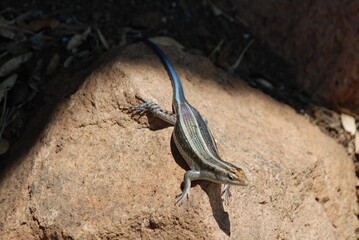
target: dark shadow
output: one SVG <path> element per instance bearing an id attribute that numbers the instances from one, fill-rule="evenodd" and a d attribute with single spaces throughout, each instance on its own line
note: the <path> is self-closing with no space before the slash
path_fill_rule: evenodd
<path id="1" fill-rule="evenodd" d="M 59 74 L 59 76 L 50 81 L 45 87 L 43 93 L 35 97 L 34 101 L 39 101 L 43 103 L 41 107 L 35 111 L 25 127 L 24 133 L 16 141 L 12 143 L 8 152 L 0 158 L 0 183 L 1 183 L 6 172 L 7 171 L 19 164 L 19 159 L 20 159 L 27 154 L 40 138 L 41 134 L 48 124 L 51 122 L 53 115 L 61 104 L 64 101 L 71 95 L 75 93 L 89 75 L 93 72 L 99 70 L 95 66 L 94 69 L 88 68 L 80 70 L 81 69 L 74 69 L 73 72 L 77 72 L 77 75 L 71 76 L 64 71 Z"/>
<path id="2" fill-rule="evenodd" d="M 171 152 L 174 157 L 175 162 L 182 168 L 187 171 L 190 170 L 190 169 L 186 162 L 180 153 L 175 145 L 173 137 L 173 135 L 172 134 L 170 142 Z M 194 186 L 195 186 L 195 184 L 191 185 Z"/>
<path id="3" fill-rule="evenodd" d="M 147 112 L 141 115 L 131 115 L 132 119 L 133 119 L 139 122 L 140 118 L 141 118 L 144 116 L 146 116 L 148 120 L 149 128 L 151 130 L 155 131 L 164 129 L 168 127 L 173 127 L 172 125 L 163 120 L 159 118 L 154 117 L 152 113 L 151 112 Z"/>
<path id="4" fill-rule="evenodd" d="M 18 165 L 21 158 L 27 154 L 40 138 L 43 131 L 47 125 L 51 123 L 52 118 L 62 103 L 66 101 L 68 97 L 75 93 L 82 85 L 87 78 L 92 74 L 96 72 L 100 72 L 103 68 L 113 64 L 119 57 L 122 49 L 116 49 L 113 53 L 105 54 L 96 61 L 89 65 L 78 65 L 69 70 L 64 69 L 58 75 L 58 76 L 51 80 L 45 85 L 40 94 L 37 95 L 33 101 L 41 102 L 42 106 L 37 109 L 32 113 L 33 117 L 31 117 L 26 125 L 22 136 L 19 137 L 16 141 L 11 144 L 9 151 L 0 157 L 0 185 L 3 180 L 7 172 Z M 21 180 L 27 177 L 25 176 L 21 176 Z"/>
<path id="5" fill-rule="evenodd" d="M 213 213 L 213 215 L 220 229 L 228 236 L 230 236 L 231 232 L 230 225 L 229 215 L 225 210 L 224 212 L 223 201 L 221 195 L 222 193 L 221 186 L 222 185 L 209 182 L 205 184 L 201 185 L 202 189 L 205 191 L 208 196 L 211 206 Z"/>

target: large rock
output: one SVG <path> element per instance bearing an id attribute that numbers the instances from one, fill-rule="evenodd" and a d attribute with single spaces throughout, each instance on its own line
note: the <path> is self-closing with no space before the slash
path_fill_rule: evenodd
<path id="1" fill-rule="evenodd" d="M 288 107 L 248 87 L 238 80 L 215 68 L 207 59 L 182 53 L 172 48 L 164 48 L 182 78 L 188 99 L 208 120 L 223 158 L 244 168 L 251 183 L 246 187 L 233 187 L 230 206 L 222 205 L 219 185 L 200 182 L 192 187 L 189 200 L 180 206 L 174 206 L 175 197 L 179 192 L 186 165 L 171 141 L 172 127 L 167 127 L 150 116 L 133 119 L 121 109 L 126 106 L 138 104 L 137 96 L 156 101 L 166 109 L 171 109 L 172 89 L 167 73 L 157 57 L 150 49 L 142 44 L 135 44 L 122 51 L 114 51 L 111 56 L 120 56 L 111 61 L 106 62 L 88 78 L 76 93 L 59 105 L 32 148 L 3 173 L 0 184 L 0 239 L 9 239 L 206 239 L 355 239 L 355 230 L 358 225 L 354 170 L 352 162 L 342 147 L 322 133 L 305 118 Z M 42 114 L 49 114 L 45 109 Z"/>

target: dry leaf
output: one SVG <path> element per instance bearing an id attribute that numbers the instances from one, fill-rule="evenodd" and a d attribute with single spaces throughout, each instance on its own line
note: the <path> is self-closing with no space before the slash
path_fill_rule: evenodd
<path id="1" fill-rule="evenodd" d="M 7 152 L 9 148 L 9 142 L 5 139 L 0 139 L 0 155 L 1 155 Z"/>
<path id="2" fill-rule="evenodd" d="M 86 39 L 91 32 L 91 27 L 89 27 L 81 34 L 75 34 L 70 40 L 67 45 L 67 50 L 70 50 L 75 48 L 81 45 L 84 40 L 86 40 Z"/>
<path id="3" fill-rule="evenodd" d="M 42 29 L 48 28 L 53 29 L 57 28 L 60 24 L 60 23 L 58 20 L 54 19 L 46 19 L 44 20 L 35 20 L 30 22 L 27 26 L 27 28 L 31 31 L 36 32 Z"/>
<path id="4" fill-rule="evenodd" d="M 215 5 L 213 4 L 211 4 L 212 10 L 215 16 L 219 16 L 224 14 L 224 12 L 219 8 Z"/>
<path id="5" fill-rule="evenodd" d="M 75 54 L 73 55 L 80 58 L 83 58 L 89 56 L 90 52 L 89 50 L 85 50 L 78 52 Z"/>
<path id="6" fill-rule="evenodd" d="M 229 20 L 229 21 L 233 22 L 235 21 L 231 16 L 226 13 L 221 9 L 214 4 L 210 1 L 209 2 L 209 3 L 212 9 L 214 15 L 217 16 L 223 16 Z"/>
<path id="7" fill-rule="evenodd" d="M 50 75 L 55 71 L 59 64 L 60 58 L 60 56 L 56 53 L 51 59 L 48 65 L 47 66 L 46 75 Z"/>
<path id="8" fill-rule="evenodd" d="M 8 55 L 9 52 L 8 51 L 4 51 L 4 52 L 0 54 L 0 60 L 7 55 Z"/>
<path id="9" fill-rule="evenodd" d="M 270 90 L 274 89 L 273 84 L 266 79 L 262 78 L 258 77 L 260 78 L 256 78 L 255 80 L 258 84 L 267 89 L 271 89 Z"/>
<path id="10" fill-rule="evenodd" d="M 0 84 L 0 101 L 2 100 L 5 94 L 5 92 L 9 91 L 14 85 L 17 79 L 18 75 L 17 74 L 13 74 L 6 79 Z"/>
<path id="11" fill-rule="evenodd" d="M 13 58 L 4 63 L 0 68 L 0 77 L 2 77 L 17 69 L 21 64 L 27 61 L 31 58 L 32 54 L 33 53 L 25 53 L 27 54 L 20 55 Z"/>
<path id="12" fill-rule="evenodd" d="M 46 35 L 45 37 L 44 32 L 40 32 L 38 33 L 37 33 L 31 36 L 30 38 L 31 44 L 32 42 L 32 46 L 34 49 L 41 50 L 44 46 L 44 45 L 46 42 Z"/>
<path id="13" fill-rule="evenodd" d="M 342 112 L 341 117 L 341 122 L 344 129 L 352 135 L 354 135 L 356 132 L 356 126 L 354 117 L 350 116 L 351 115 L 343 114 Z"/>
<path id="14" fill-rule="evenodd" d="M 16 36 L 16 29 L 15 29 L 10 26 L 11 24 L 12 23 L 0 16 L 0 36 L 10 39 L 14 40 Z"/>
<path id="15" fill-rule="evenodd" d="M 99 28 L 96 28 L 96 30 L 101 42 L 106 49 L 108 50 L 109 48 L 109 46 L 106 39 L 105 38 Z"/>
<path id="16" fill-rule="evenodd" d="M 166 46 L 174 46 L 181 50 L 185 48 L 185 47 L 178 42 L 174 39 L 173 38 L 160 36 L 161 37 L 153 37 L 149 39 L 159 45 Z"/>
<path id="17" fill-rule="evenodd" d="M 68 68 L 72 62 L 74 58 L 74 56 L 69 56 L 64 62 L 63 64 L 64 68 Z"/>
<path id="18" fill-rule="evenodd" d="M 36 15 L 36 11 L 30 11 L 32 10 L 28 11 L 24 13 L 23 14 L 16 17 L 15 22 L 20 23 L 27 21 L 27 20 L 35 15 Z"/>
<path id="19" fill-rule="evenodd" d="M 3 38 L 7 38 L 13 40 L 14 40 L 16 36 L 16 31 L 14 29 L 8 28 L 4 26 L 0 26 L 0 36 L 5 37 Z"/>
<path id="20" fill-rule="evenodd" d="M 43 59 L 40 58 L 37 62 L 35 67 L 31 74 L 31 76 L 28 81 L 28 84 L 33 90 L 38 91 L 39 91 L 38 85 L 41 83 L 41 78 L 43 66 Z"/>

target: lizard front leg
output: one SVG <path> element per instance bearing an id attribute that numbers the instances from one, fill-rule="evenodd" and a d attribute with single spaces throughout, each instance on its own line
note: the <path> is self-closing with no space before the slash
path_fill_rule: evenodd
<path id="1" fill-rule="evenodd" d="M 224 184 L 224 187 L 222 192 L 222 196 L 224 196 L 224 203 L 227 205 L 229 205 L 229 199 L 231 196 L 230 189 L 230 185 L 228 184 Z"/>
<path id="2" fill-rule="evenodd" d="M 128 108 L 129 112 L 130 112 L 134 115 L 141 115 L 148 111 L 152 113 L 155 117 L 157 117 L 174 126 L 176 122 L 176 116 L 175 114 L 170 112 L 163 109 L 157 104 L 153 102 L 149 101 L 144 101 L 143 103 L 138 106 Z"/>
<path id="3" fill-rule="evenodd" d="M 200 172 L 195 170 L 188 170 L 184 175 L 184 186 L 183 190 L 181 194 L 177 195 L 177 199 L 176 200 L 175 205 L 177 204 L 181 204 L 185 197 L 189 198 L 188 197 L 191 185 L 191 181 L 197 180 L 200 179 Z"/>

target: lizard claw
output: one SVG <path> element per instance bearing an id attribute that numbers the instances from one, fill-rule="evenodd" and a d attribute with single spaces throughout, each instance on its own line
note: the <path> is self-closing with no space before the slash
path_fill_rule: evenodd
<path id="1" fill-rule="evenodd" d="M 189 198 L 189 194 L 188 194 L 181 192 L 183 193 L 181 193 L 176 196 L 176 200 L 175 205 L 178 205 L 176 204 L 181 205 L 183 202 L 184 198 L 188 197 L 187 198 L 188 201 Z"/>
<path id="2" fill-rule="evenodd" d="M 157 104 L 153 102 L 147 101 L 138 106 L 130 107 L 129 106 L 128 111 L 133 115 L 142 115 L 146 112 L 154 109 L 159 108 Z"/>
<path id="3" fill-rule="evenodd" d="M 224 201 L 225 205 L 229 205 L 229 199 L 232 195 L 229 189 L 229 185 L 225 185 L 223 190 L 221 196 L 224 196 Z"/>

